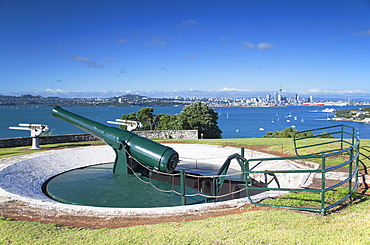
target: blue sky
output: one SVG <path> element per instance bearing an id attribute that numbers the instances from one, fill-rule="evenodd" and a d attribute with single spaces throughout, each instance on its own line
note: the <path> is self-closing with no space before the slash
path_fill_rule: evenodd
<path id="1" fill-rule="evenodd" d="M 370 1 L 356 0 L 294 0 L 290 1 L 276 0 L 179 1 L 173 0 L 164 1 L 144 0 L 129 1 L 89 0 L 70 1 L 36 0 L 0 0 L 0 78 L 2 86 L 0 93 L 4 95 L 38 94 L 46 96 L 75 97 L 106 97 L 132 93 L 151 96 L 208 96 L 212 95 L 246 97 L 276 91 L 282 86 L 286 94 L 295 93 L 306 95 L 357 98 L 370 98 Z"/>

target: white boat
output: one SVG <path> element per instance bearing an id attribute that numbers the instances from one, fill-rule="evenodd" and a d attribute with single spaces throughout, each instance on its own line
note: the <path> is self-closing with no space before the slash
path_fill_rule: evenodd
<path id="1" fill-rule="evenodd" d="M 335 109 L 331 108 L 327 108 L 323 110 L 321 111 L 323 112 L 334 113 Z"/>

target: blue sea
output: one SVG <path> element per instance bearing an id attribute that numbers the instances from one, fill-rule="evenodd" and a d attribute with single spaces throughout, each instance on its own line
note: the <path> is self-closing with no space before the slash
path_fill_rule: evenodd
<path id="1" fill-rule="evenodd" d="M 321 112 L 326 107 L 322 107 L 300 106 L 302 107 L 230 107 L 214 108 L 219 114 L 218 125 L 222 131 L 222 138 L 260 138 L 269 131 L 279 131 L 289 127 L 293 127 L 298 130 L 304 130 L 318 128 L 335 125 L 343 124 L 357 128 L 360 132 L 360 138 L 370 138 L 370 124 L 355 122 L 343 122 L 326 120 L 335 116 L 331 113 Z M 12 126 L 18 126 L 19 123 L 34 123 L 47 124 L 54 134 L 61 134 L 82 133 L 85 132 L 59 118 L 53 117 L 51 113 L 53 107 L 14 107 L 10 108 L 0 107 L 0 138 L 26 137 L 30 135 L 29 131 L 12 130 L 7 127 Z M 118 127 L 107 123 L 108 120 L 114 121 L 115 119 L 120 118 L 122 114 L 128 114 L 137 111 L 143 107 L 63 107 L 67 110 L 93 120 L 114 127 Z M 182 107 L 153 107 L 155 113 L 176 114 L 182 112 Z M 338 110 L 361 108 L 353 106 L 347 106 L 345 107 L 329 107 Z M 315 110 L 320 112 L 311 112 Z"/>

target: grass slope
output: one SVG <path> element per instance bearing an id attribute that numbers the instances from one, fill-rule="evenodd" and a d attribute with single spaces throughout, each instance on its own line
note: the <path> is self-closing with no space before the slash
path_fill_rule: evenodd
<path id="1" fill-rule="evenodd" d="M 310 215 L 301 213 L 289 212 L 285 210 L 254 211 L 197 221 L 177 223 L 168 223 L 130 227 L 126 228 L 93 230 L 62 227 L 56 225 L 17 221 L 0 220 L 0 244 L 7 244 L 137 244 L 265 244 L 368 244 L 370 236 L 370 200 L 366 199 L 341 213 L 328 216 Z"/>

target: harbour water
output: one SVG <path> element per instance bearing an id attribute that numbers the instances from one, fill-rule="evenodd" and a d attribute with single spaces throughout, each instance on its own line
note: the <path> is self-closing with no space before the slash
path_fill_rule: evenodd
<path id="1" fill-rule="evenodd" d="M 292 127 L 298 130 L 304 130 L 336 125 L 343 124 L 357 128 L 360 132 L 360 138 L 370 138 L 370 124 L 355 122 L 350 122 L 327 120 L 334 116 L 334 114 L 321 111 L 326 107 L 297 106 L 299 107 L 230 107 L 214 108 L 219 114 L 218 125 L 223 132 L 221 138 L 250 138 L 254 137 L 259 138 L 266 134 L 269 131 L 283 130 L 288 127 Z M 11 130 L 7 128 L 10 126 L 16 126 L 20 123 L 34 123 L 47 124 L 54 134 L 61 134 L 82 133 L 85 132 L 64 121 L 51 115 L 52 107 L 0 107 L 0 138 L 26 137 L 30 135 L 29 131 Z M 127 114 L 138 111 L 141 107 L 65 107 L 65 109 L 88 118 L 110 126 L 116 127 L 115 125 L 107 124 L 108 120 L 114 120 L 121 117 L 122 114 Z M 176 114 L 182 112 L 182 107 L 153 107 L 155 113 Z M 347 106 L 345 107 L 329 107 L 338 110 L 361 108 L 353 106 Z M 316 109 L 319 112 L 311 112 Z"/>

